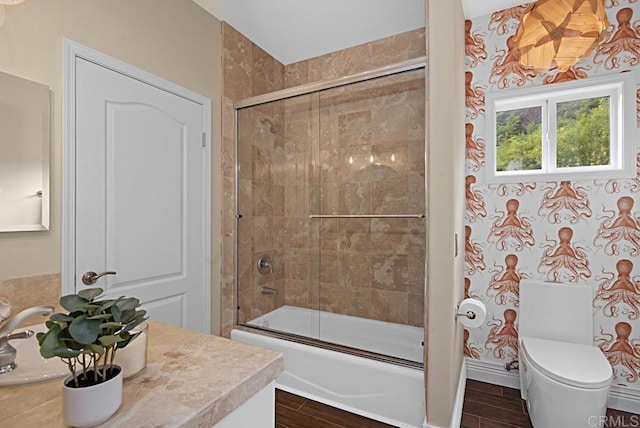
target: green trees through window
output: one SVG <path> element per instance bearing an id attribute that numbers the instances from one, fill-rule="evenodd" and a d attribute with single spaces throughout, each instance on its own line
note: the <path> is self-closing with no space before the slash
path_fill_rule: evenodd
<path id="1" fill-rule="evenodd" d="M 556 103 L 556 156 L 558 168 L 603 165 L 610 165 L 610 97 L 606 96 L 561 102 Z M 542 108 L 538 106 L 496 112 L 496 171 L 539 170 L 542 166 Z"/>

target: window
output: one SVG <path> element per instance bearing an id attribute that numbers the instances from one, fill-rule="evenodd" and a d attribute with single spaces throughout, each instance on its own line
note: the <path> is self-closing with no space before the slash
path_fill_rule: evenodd
<path id="1" fill-rule="evenodd" d="M 635 178 L 636 86 L 634 73 L 627 72 L 611 76 L 597 77 L 564 83 L 486 94 L 487 143 L 486 153 L 487 183 L 497 183 L 589 179 L 598 178 Z"/>

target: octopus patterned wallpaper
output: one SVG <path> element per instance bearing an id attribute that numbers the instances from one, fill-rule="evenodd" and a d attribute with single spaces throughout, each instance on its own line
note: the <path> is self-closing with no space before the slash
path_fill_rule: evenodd
<path id="1" fill-rule="evenodd" d="M 636 0 L 605 0 L 611 25 L 608 37 L 589 57 L 581 60 L 566 72 L 552 71 L 540 74 L 519 64 L 510 52 L 520 15 L 526 10 L 526 5 L 500 11 L 466 22 L 466 159 L 465 296 L 481 299 L 487 305 L 487 320 L 481 328 L 464 331 L 464 348 L 466 357 L 504 365 L 517 357 L 519 283 L 524 277 L 592 285 L 594 289 L 594 344 L 604 352 L 614 371 L 614 384 L 640 390 L 640 147 L 637 154 L 638 174 L 635 179 L 621 180 L 572 181 L 484 185 L 485 161 L 485 96 L 487 92 L 550 84 L 608 73 L 640 72 L 640 3 Z M 640 127 L 640 91 L 639 87 L 637 116 Z"/>

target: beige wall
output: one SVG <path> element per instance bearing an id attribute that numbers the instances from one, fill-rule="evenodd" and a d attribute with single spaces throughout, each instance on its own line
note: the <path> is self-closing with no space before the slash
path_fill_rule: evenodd
<path id="1" fill-rule="evenodd" d="M 462 329 L 455 320 L 456 305 L 462 296 L 463 263 L 464 165 L 464 32 L 464 21 L 461 2 L 429 0 L 427 4 L 429 74 L 428 78 L 427 143 L 428 174 L 427 193 L 429 207 L 427 289 L 428 344 L 427 367 L 427 419 L 430 426 L 449 427 L 458 384 L 462 358 Z M 454 233 L 458 233 L 458 256 L 454 258 L 455 248 Z"/>
<path id="2" fill-rule="evenodd" d="M 48 85 L 53 92 L 51 170 L 51 230 L 46 232 L 0 233 L 0 280 L 60 272 L 61 247 L 62 91 L 62 38 L 65 37 L 131 64 L 208 97 L 213 101 L 212 121 L 214 131 L 220 128 L 219 92 L 220 44 L 220 22 L 190 0 L 30 0 L 20 5 L 5 7 L 6 19 L 0 30 L 0 71 L 12 74 Z M 219 197 L 213 199 L 213 241 L 212 261 L 219 257 Z M 220 195 L 220 191 L 214 191 L 220 180 L 215 176 L 219 163 L 219 131 L 212 132 L 213 151 L 214 195 Z M 213 283 L 217 285 L 218 269 L 215 265 L 212 270 Z M 215 306 L 211 309 L 214 314 L 219 312 Z M 212 295 L 218 294 L 215 286 Z"/>

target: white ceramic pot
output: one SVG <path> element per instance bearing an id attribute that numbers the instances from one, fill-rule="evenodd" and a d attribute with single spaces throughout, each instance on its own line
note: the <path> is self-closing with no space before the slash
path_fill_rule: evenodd
<path id="1" fill-rule="evenodd" d="M 119 366 L 113 365 L 119 369 L 118 375 L 107 381 L 96 385 L 79 388 L 66 387 L 67 382 L 73 378 L 71 376 L 67 377 L 63 384 L 63 417 L 66 424 L 75 427 L 93 427 L 105 421 L 117 411 L 121 404 L 122 400 L 123 372 Z"/>

